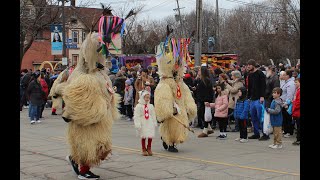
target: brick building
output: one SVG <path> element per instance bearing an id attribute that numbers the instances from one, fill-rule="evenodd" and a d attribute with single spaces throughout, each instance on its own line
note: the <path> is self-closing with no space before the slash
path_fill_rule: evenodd
<path id="1" fill-rule="evenodd" d="M 65 6 L 65 21 L 66 39 L 68 39 L 73 46 L 66 49 L 66 54 L 70 65 L 77 61 L 79 57 L 79 53 L 81 45 L 91 28 L 93 23 L 97 22 L 101 15 L 102 9 L 93 8 L 75 7 L 75 1 L 71 1 L 71 6 Z M 39 69 L 40 65 L 45 61 L 53 61 L 57 62 L 62 60 L 62 55 L 51 55 L 51 36 L 50 25 L 38 33 L 29 50 L 25 54 L 22 61 L 21 69 L 32 69 L 34 70 Z M 121 39 L 118 35 L 113 41 L 115 45 L 119 50 L 117 53 L 113 48 L 109 48 L 112 54 L 122 54 L 121 47 Z M 61 16 L 55 24 L 62 24 L 62 17 Z M 93 29 L 97 32 L 98 26 L 98 22 Z M 50 67 L 49 65 L 45 65 L 45 67 Z"/>

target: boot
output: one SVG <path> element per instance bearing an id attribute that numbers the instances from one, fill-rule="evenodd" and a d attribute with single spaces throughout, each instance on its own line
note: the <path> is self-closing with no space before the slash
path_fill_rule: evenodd
<path id="1" fill-rule="evenodd" d="M 198 135 L 198 138 L 207 137 L 208 137 L 208 128 L 204 128 L 202 133 Z"/>
<path id="2" fill-rule="evenodd" d="M 153 154 L 151 150 L 151 148 L 152 138 L 148 138 L 148 140 L 147 151 L 149 156 L 152 156 Z"/>
<path id="3" fill-rule="evenodd" d="M 148 155 L 150 156 L 154 155 L 153 154 L 151 150 L 151 147 L 148 147 L 147 150 Z"/>
<path id="4" fill-rule="evenodd" d="M 162 140 L 162 136 L 161 139 L 163 142 L 162 144 L 165 150 L 169 149 L 168 148 L 168 145 Z"/>
<path id="5" fill-rule="evenodd" d="M 168 151 L 171 152 L 178 152 L 178 149 L 175 148 L 173 144 L 172 146 L 169 145 Z"/>
<path id="6" fill-rule="evenodd" d="M 141 139 L 142 151 L 142 155 L 144 156 L 148 156 L 148 154 L 146 150 L 145 144 L 145 140 L 147 139 L 143 138 Z"/>
<path id="7" fill-rule="evenodd" d="M 142 155 L 144 156 L 148 156 L 148 153 L 146 149 L 142 149 Z"/>

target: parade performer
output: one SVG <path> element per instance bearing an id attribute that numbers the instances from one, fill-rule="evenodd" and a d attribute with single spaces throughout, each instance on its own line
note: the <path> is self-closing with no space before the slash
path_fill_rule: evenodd
<path id="1" fill-rule="evenodd" d="M 152 140 L 152 139 L 155 135 L 155 128 L 157 125 L 156 115 L 155 112 L 154 107 L 150 102 L 150 92 L 146 90 L 144 90 L 139 92 L 139 101 L 134 110 L 134 115 L 133 119 L 134 119 L 135 128 L 137 128 L 137 130 L 141 139 L 142 149 L 142 155 L 145 156 L 152 156 L 151 146 Z M 146 149 L 145 142 L 146 144 L 146 139 L 148 140 L 148 144 Z"/>
<path id="2" fill-rule="evenodd" d="M 68 156 L 69 160 L 72 164 L 75 171 L 78 173 L 74 167 L 75 163 L 80 165 L 79 179 L 84 178 L 100 178 L 89 170 L 91 166 L 98 165 L 111 153 L 111 133 L 113 121 L 119 118 L 119 113 L 117 107 L 120 99 L 118 95 L 113 92 L 111 81 L 107 75 L 107 68 L 99 69 L 96 65 L 96 63 L 104 64 L 105 62 L 103 55 L 96 51 L 96 49 L 99 43 L 97 33 L 89 33 L 86 39 L 83 43 L 80 52 L 80 56 L 78 64 L 70 77 L 70 80 L 64 90 L 63 97 L 66 104 L 62 117 L 69 123 L 67 135 L 68 137 L 68 141 L 71 147 L 71 156 Z"/>
<path id="3" fill-rule="evenodd" d="M 91 167 L 100 165 L 101 161 L 107 159 L 111 154 L 112 140 L 111 142 L 112 129 L 112 125 L 114 121 L 120 118 L 118 107 L 120 100 L 120 96 L 114 92 L 110 78 L 108 76 L 109 71 L 106 67 L 106 57 L 110 55 L 107 49 L 111 39 L 106 40 L 105 36 L 111 38 L 110 34 L 105 34 L 106 29 L 103 27 L 113 27 L 107 25 L 112 25 L 119 28 L 117 23 L 110 23 L 111 18 L 122 24 L 124 19 L 119 19 L 119 17 L 105 16 L 111 13 L 109 6 L 103 13 L 99 21 L 99 33 L 91 32 L 88 34 L 80 49 L 80 56 L 76 67 L 68 80 L 68 83 L 63 92 L 63 98 L 66 105 L 62 117 L 69 125 L 67 130 L 68 142 L 71 148 L 71 155 L 66 157 L 67 161 L 71 164 L 74 171 L 78 176 L 79 179 L 98 179 L 100 176 L 93 174 L 90 170 Z M 110 30 L 111 35 L 119 31 Z M 108 22 L 111 24 L 104 24 Z"/>
<path id="4" fill-rule="evenodd" d="M 165 43 L 162 42 L 157 48 L 157 61 L 160 77 L 160 81 L 155 90 L 155 108 L 157 120 L 161 122 L 160 127 L 160 133 L 164 148 L 171 152 L 178 152 L 178 149 L 174 146 L 185 141 L 188 135 L 189 124 L 195 117 L 197 113 L 197 108 L 195 102 L 187 85 L 183 82 L 183 78 L 186 68 L 186 64 L 185 60 L 188 59 L 188 39 L 173 39 L 167 38 Z M 165 52 L 168 47 L 169 53 Z"/>

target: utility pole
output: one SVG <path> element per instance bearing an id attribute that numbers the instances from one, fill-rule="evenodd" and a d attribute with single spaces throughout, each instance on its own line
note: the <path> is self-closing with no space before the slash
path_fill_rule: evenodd
<path id="1" fill-rule="evenodd" d="M 69 2 L 69 0 L 60 0 L 58 1 L 62 1 L 62 32 L 63 46 L 63 50 L 62 54 L 63 58 L 66 58 L 66 42 L 65 27 L 65 17 L 64 8 L 65 2 Z"/>
<path id="2" fill-rule="evenodd" d="M 180 35 L 180 37 L 183 37 L 184 35 L 184 30 L 181 17 L 180 10 L 181 9 L 183 9 L 179 7 L 179 4 L 178 0 L 176 0 L 177 4 L 177 9 L 175 9 L 173 10 L 178 10 L 179 19 L 180 23 L 181 30 Z"/>
<path id="3" fill-rule="evenodd" d="M 221 52 L 221 45 L 220 32 L 220 28 L 219 17 L 219 13 L 218 0 L 216 0 L 216 23 L 217 27 L 216 32 L 216 41 L 219 46 L 219 52 Z"/>
<path id="4" fill-rule="evenodd" d="M 201 54 L 202 36 L 202 25 L 201 21 L 202 11 L 202 0 L 197 0 L 196 3 L 196 15 L 197 25 L 196 32 L 195 49 L 194 57 L 195 59 L 195 64 L 196 66 L 200 66 L 201 60 Z"/>

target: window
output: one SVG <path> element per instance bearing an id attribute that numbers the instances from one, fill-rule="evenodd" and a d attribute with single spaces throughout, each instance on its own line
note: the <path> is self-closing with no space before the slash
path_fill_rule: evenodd
<path id="1" fill-rule="evenodd" d="M 73 54 L 72 56 L 72 60 L 71 64 L 73 65 L 77 63 L 78 59 L 78 54 Z"/>
<path id="2" fill-rule="evenodd" d="M 86 33 L 84 31 L 82 34 L 82 43 L 84 41 L 86 37 Z"/>
<path id="3" fill-rule="evenodd" d="M 77 43 L 78 45 L 79 33 L 78 31 L 72 31 L 72 41 L 73 43 Z"/>

